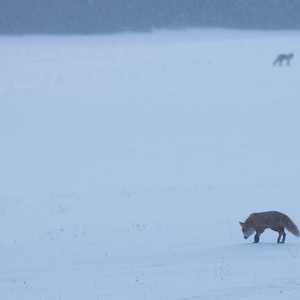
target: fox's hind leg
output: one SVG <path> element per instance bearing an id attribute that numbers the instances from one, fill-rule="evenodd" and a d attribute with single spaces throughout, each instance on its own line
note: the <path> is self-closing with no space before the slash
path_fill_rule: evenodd
<path id="1" fill-rule="evenodd" d="M 284 243 L 285 242 L 286 234 L 284 231 L 284 227 L 280 227 L 278 230 L 279 234 L 277 241 L 277 243 Z M 282 241 L 280 242 L 281 236 L 283 236 Z"/>
<path id="2" fill-rule="evenodd" d="M 286 233 L 283 231 L 282 233 L 283 237 L 282 241 L 281 242 L 281 243 L 285 243 Z"/>
<path id="3" fill-rule="evenodd" d="M 280 243 L 281 235 L 282 235 L 279 231 L 279 237 L 278 235 L 277 243 Z"/>

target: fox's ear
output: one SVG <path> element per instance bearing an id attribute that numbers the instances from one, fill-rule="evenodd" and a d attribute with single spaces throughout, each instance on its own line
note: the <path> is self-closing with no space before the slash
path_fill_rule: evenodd
<path id="1" fill-rule="evenodd" d="M 240 222 L 239 223 L 242 227 L 244 223 Z"/>

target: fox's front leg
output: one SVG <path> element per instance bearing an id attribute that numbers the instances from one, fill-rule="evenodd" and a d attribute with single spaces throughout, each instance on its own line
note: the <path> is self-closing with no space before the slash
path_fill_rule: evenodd
<path id="1" fill-rule="evenodd" d="M 254 239 L 254 243 L 258 243 L 259 242 L 259 238 L 260 236 L 264 231 L 264 229 L 258 228 L 257 230 L 256 228 L 256 233 Z"/>

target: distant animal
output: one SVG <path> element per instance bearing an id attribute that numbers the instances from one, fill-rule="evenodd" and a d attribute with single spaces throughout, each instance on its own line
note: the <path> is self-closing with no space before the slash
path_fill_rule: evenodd
<path id="1" fill-rule="evenodd" d="M 254 239 L 254 243 L 258 243 L 260 236 L 264 231 L 265 229 L 269 228 L 279 233 L 278 240 L 277 238 L 277 243 L 285 243 L 286 234 L 284 231 L 285 228 L 293 234 L 298 237 L 300 236 L 300 232 L 294 222 L 286 215 L 277 211 L 266 211 L 268 212 L 253 213 L 246 219 L 244 223 L 239 222 L 242 227 L 242 231 L 246 240 L 250 236 L 255 232 L 256 232 Z M 284 238 L 280 242 L 281 236 Z"/>
<path id="2" fill-rule="evenodd" d="M 290 65 L 290 60 L 295 56 L 293 55 L 295 54 L 291 53 L 287 55 L 285 54 L 280 54 L 276 59 L 273 64 L 274 66 L 277 62 L 281 65 L 282 65 L 282 61 L 285 60 L 287 61 L 287 65 Z"/>

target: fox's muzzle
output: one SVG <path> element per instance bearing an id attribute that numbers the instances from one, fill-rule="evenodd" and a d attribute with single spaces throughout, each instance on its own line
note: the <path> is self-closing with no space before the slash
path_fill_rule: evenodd
<path id="1" fill-rule="evenodd" d="M 246 239 L 250 236 L 255 232 L 255 229 L 249 227 L 247 231 L 245 232 L 244 233 L 244 239 Z"/>

